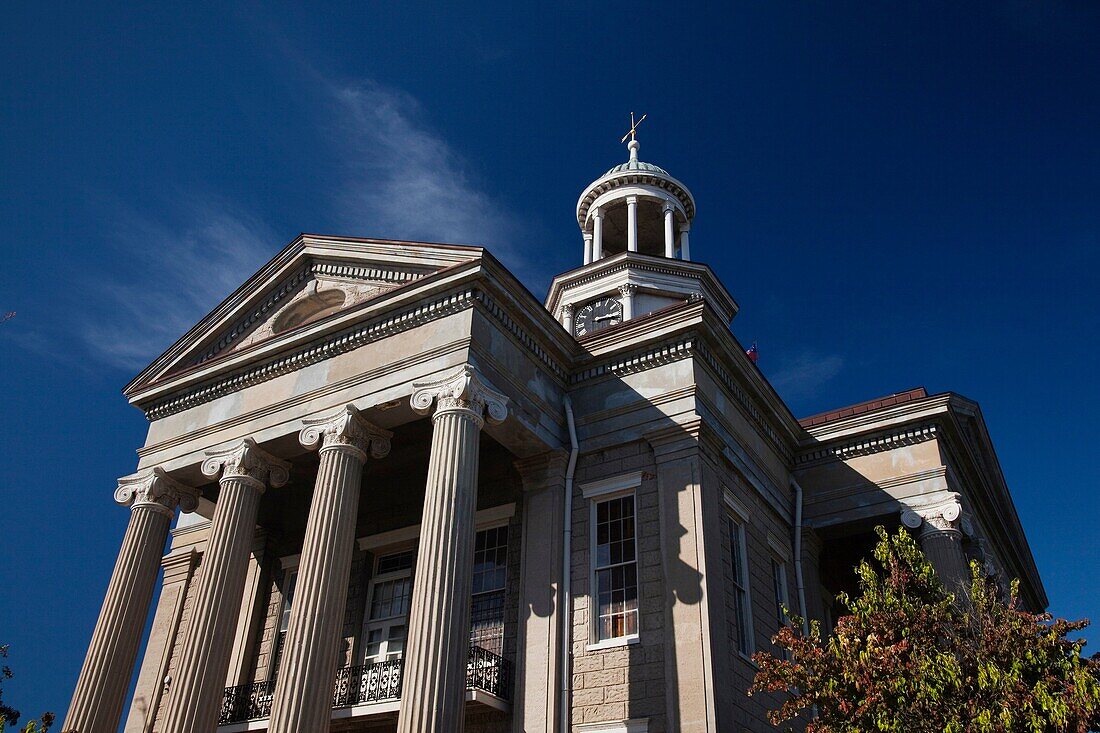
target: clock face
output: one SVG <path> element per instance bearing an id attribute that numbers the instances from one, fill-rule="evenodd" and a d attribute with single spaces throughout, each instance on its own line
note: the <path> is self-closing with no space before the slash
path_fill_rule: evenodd
<path id="1" fill-rule="evenodd" d="M 611 297 L 606 297 L 591 302 L 578 309 L 574 319 L 574 334 L 578 337 L 592 333 L 606 327 L 622 323 L 622 304 L 618 299 Z"/>

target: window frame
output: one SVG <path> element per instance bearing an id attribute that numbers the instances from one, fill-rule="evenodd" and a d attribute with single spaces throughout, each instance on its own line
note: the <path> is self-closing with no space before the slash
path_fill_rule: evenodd
<path id="1" fill-rule="evenodd" d="M 359 647 L 357 655 L 357 663 L 361 665 L 382 663 L 390 660 L 389 643 L 395 639 L 390 638 L 391 627 L 398 625 L 406 627 L 399 658 L 404 656 L 408 628 L 408 614 L 411 607 L 413 586 L 417 562 L 415 545 L 380 547 L 372 552 L 372 572 L 367 588 L 362 622 L 359 635 Z M 403 614 L 392 615 L 375 619 L 371 617 L 371 608 L 376 587 L 379 582 L 384 583 L 406 578 L 409 580 L 409 595 L 408 606 Z M 409 567 L 382 573 L 377 571 L 383 559 L 407 553 L 412 555 Z M 379 658 L 368 662 L 368 653 L 370 632 L 376 629 L 381 630 L 382 634 Z M 381 652 L 385 646 L 385 653 Z"/>
<path id="2" fill-rule="evenodd" d="M 602 491 L 586 494 L 591 498 L 589 510 L 589 588 L 590 608 L 589 641 L 586 650 L 595 650 L 639 643 L 641 626 L 641 601 L 640 562 L 638 536 L 638 499 L 636 487 Z M 635 569 L 636 589 L 636 629 L 635 633 L 600 639 L 600 621 L 597 574 L 599 570 L 615 567 L 623 567 L 632 563 Z M 634 559 L 628 563 L 604 566 L 597 566 L 597 514 L 599 505 L 611 501 L 621 499 L 628 496 L 633 499 L 634 543 Z M 612 486 L 619 484 L 617 479 L 614 484 L 610 483 L 605 485 Z M 640 473 L 637 482 L 640 486 Z"/>
<path id="3" fill-rule="evenodd" d="M 511 550 L 512 534 L 508 519 L 477 525 L 475 533 L 475 559 L 474 568 L 476 568 L 476 535 L 491 530 L 505 529 L 505 541 L 503 546 L 505 551 L 504 580 L 500 587 L 485 591 L 471 592 L 470 609 L 470 619 L 469 642 L 473 647 L 474 639 L 474 623 L 473 612 L 476 600 L 480 596 L 486 596 L 499 593 L 502 597 L 501 637 L 500 641 L 502 650 L 503 646 L 504 628 L 508 595 L 508 574 L 509 566 L 508 557 Z M 500 653 L 490 649 L 489 652 Z"/>
<path id="4" fill-rule="evenodd" d="M 280 596 L 280 612 L 274 631 L 273 647 L 270 652 L 271 660 L 267 673 L 268 681 L 276 681 L 281 664 L 281 658 L 284 650 L 286 634 L 289 628 L 289 616 L 292 609 L 294 592 L 296 588 L 300 559 L 300 554 L 280 558 L 280 565 L 283 572 L 282 584 L 279 588 Z M 283 628 L 284 617 L 288 628 Z"/>
<path id="5" fill-rule="evenodd" d="M 738 654 L 749 661 L 756 648 L 752 609 L 751 572 L 748 557 L 747 518 L 732 510 L 726 514 L 726 532 L 730 547 L 730 562 L 733 573 L 731 579 L 736 617 L 734 622 L 738 632 L 737 647 Z"/>

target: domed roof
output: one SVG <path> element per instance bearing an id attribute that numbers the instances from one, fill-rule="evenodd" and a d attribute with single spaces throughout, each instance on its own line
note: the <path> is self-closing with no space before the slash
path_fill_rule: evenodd
<path id="1" fill-rule="evenodd" d="M 638 160 L 636 157 L 631 157 L 631 159 L 610 169 L 603 175 L 606 176 L 622 172 L 635 171 L 648 172 L 668 176 L 668 172 L 662 168 L 656 165 Z"/>
<path id="2" fill-rule="evenodd" d="M 582 193 L 577 205 L 577 224 L 583 229 L 587 226 L 586 222 L 589 210 L 597 198 L 610 196 L 614 197 L 636 195 L 638 188 L 650 188 L 655 197 L 668 198 L 669 196 L 678 201 L 689 222 L 695 215 L 695 202 L 687 188 L 664 169 L 656 165 L 639 160 L 638 155 L 639 143 L 633 139 L 628 143 L 629 157 L 628 161 L 615 166 L 589 185 Z"/>

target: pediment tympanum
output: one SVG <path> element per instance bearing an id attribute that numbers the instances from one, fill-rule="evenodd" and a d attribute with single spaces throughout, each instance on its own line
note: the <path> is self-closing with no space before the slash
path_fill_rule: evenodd
<path id="1" fill-rule="evenodd" d="M 236 351 L 261 342 L 364 302 L 417 277 L 416 273 L 394 271 L 389 273 L 371 272 L 374 277 L 335 276 L 327 273 L 333 269 L 354 272 L 356 268 L 327 266 L 317 263 L 309 266 L 295 278 L 296 282 L 273 293 L 260 305 L 223 333 L 211 346 L 192 361 L 191 365 L 199 364 L 227 352 Z"/>
<path id="2" fill-rule="evenodd" d="M 352 309 L 400 287 L 454 265 L 480 259 L 483 250 L 473 247 L 412 242 L 300 235 L 133 380 L 124 391 L 132 398 L 148 387 L 266 343 L 292 337 L 303 328 Z"/>

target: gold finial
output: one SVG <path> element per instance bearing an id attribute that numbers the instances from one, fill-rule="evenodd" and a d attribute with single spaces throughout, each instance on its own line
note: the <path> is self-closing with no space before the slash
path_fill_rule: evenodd
<path id="1" fill-rule="evenodd" d="M 629 136 L 632 142 L 636 140 L 636 131 L 638 127 L 645 120 L 647 115 L 643 113 L 640 119 L 635 122 L 634 117 L 635 112 L 631 112 L 631 127 L 627 134 L 623 136 L 620 142 L 624 144 Z"/>

